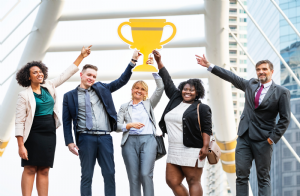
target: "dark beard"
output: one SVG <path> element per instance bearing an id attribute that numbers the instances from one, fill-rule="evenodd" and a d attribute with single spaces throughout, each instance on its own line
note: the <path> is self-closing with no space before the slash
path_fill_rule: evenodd
<path id="1" fill-rule="evenodd" d="M 269 77 L 267 76 L 265 76 L 265 79 L 257 79 L 262 83 L 264 83 L 268 81 L 269 79 Z"/>

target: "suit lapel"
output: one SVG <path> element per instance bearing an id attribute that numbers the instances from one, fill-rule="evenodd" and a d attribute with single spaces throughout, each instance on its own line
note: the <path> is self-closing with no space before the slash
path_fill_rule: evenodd
<path id="1" fill-rule="evenodd" d="M 28 96 L 31 109 L 32 115 L 33 118 L 35 116 L 36 104 L 35 98 L 31 87 L 30 85 L 27 90 L 27 92 Z"/>
<path id="2" fill-rule="evenodd" d="M 264 98 L 261 103 L 257 108 L 261 108 L 259 107 L 262 106 L 266 101 L 267 100 L 268 100 L 271 95 L 275 92 L 276 87 L 274 82 L 273 80 L 271 87 L 270 85 L 270 89 L 266 92 L 268 93 L 264 96 Z"/>
<path id="3" fill-rule="evenodd" d="M 128 105 L 127 109 L 128 107 L 128 113 L 132 121 L 132 105 L 130 103 L 132 102 L 129 102 Z"/>
<path id="4" fill-rule="evenodd" d="M 78 93 L 77 88 L 72 91 L 72 96 L 74 101 L 76 112 L 76 117 L 78 114 Z"/>

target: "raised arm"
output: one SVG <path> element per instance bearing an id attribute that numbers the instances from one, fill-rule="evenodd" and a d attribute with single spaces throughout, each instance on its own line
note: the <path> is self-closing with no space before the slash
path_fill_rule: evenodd
<path id="1" fill-rule="evenodd" d="M 169 99 L 171 99 L 171 98 L 175 93 L 179 91 L 174 84 L 172 79 L 167 70 L 164 66 L 161 60 L 161 56 L 159 52 L 155 50 L 153 50 L 153 54 L 158 66 L 159 72 L 158 74 L 160 75 L 163 81 L 164 86 L 166 94 Z"/>
<path id="2" fill-rule="evenodd" d="M 84 58 L 88 56 L 90 53 L 90 49 L 92 46 L 91 44 L 90 46 L 86 48 L 84 47 L 82 48 L 81 53 L 74 62 L 71 66 L 70 66 L 57 77 L 49 81 L 53 83 L 55 87 L 57 87 L 64 83 L 66 81 L 78 71 L 79 71 L 78 67 Z"/>
<path id="3" fill-rule="evenodd" d="M 243 91 L 245 91 L 246 88 L 249 81 L 242 78 L 227 70 L 213 64 L 209 63 L 204 54 L 203 57 L 196 55 L 196 57 L 197 63 L 204 67 L 208 68 L 208 72 L 209 71 L 215 75 L 231 83 L 237 88 Z"/>
<path id="4" fill-rule="evenodd" d="M 153 73 L 153 76 L 155 80 L 157 86 L 156 89 L 152 95 L 150 99 L 151 106 L 154 108 L 152 109 L 154 109 L 160 100 L 162 96 L 164 89 L 164 84 L 161 77 L 156 73 Z"/>
<path id="5" fill-rule="evenodd" d="M 111 92 L 113 92 L 119 89 L 125 85 L 129 80 L 132 74 L 132 68 L 134 68 L 136 64 L 135 63 L 133 60 L 137 61 L 141 55 L 138 50 L 135 50 L 133 54 L 132 59 L 126 69 L 119 78 L 108 84 L 107 85 Z"/>
<path id="6" fill-rule="evenodd" d="M 275 144 L 278 142 L 287 129 L 289 125 L 291 116 L 290 97 L 290 93 L 287 89 L 286 92 L 281 95 L 279 101 L 279 119 L 274 130 L 271 134 L 270 137 Z"/>

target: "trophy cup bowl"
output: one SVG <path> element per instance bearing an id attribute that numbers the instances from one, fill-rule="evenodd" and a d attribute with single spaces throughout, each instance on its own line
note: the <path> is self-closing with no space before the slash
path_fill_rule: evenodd
<path id="1" fill-rule="evenodd" d="M 129 19 L 129 22 L 124 22 L 119 25 L 118 30 L 118 35 L 125 43 L 129 44 L 131 49 L 135 49 L 139 50 L 143 55 L 143 64 L 137 66 L 132 70 L 139 72 L 159 72 L 153 65 L 146 64 L 148 57 L 154 49 L 161 49 L 163 45 L 167 43 L 173 39 L 176 33 L 176 28 L 174 24 L 170 22 L 168 22 L 164 19 Z M 131 31 L 133 40 L 132 42 L 128 40 L 122 35 L 121 30 L 124 25 L 128 25 L 131 27 Z M 173 33 L 169 38 L 162 42 L 161 41 L 163 30 L 163 28 L 168 25 L 173 28 Z"/>

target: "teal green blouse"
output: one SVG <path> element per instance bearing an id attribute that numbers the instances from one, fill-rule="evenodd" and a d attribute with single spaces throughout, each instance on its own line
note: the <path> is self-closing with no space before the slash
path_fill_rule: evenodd
<path id="1" fill-rule="evenodd" d="M 42 87 L 41 88 L 41 94 L 38 94 L 34 92 L 35 99 L 36 101 L 36 105 L 35 116 L 53 115 L 54 101 L 53 97 L 51 95 L 46 88 Z"/>

